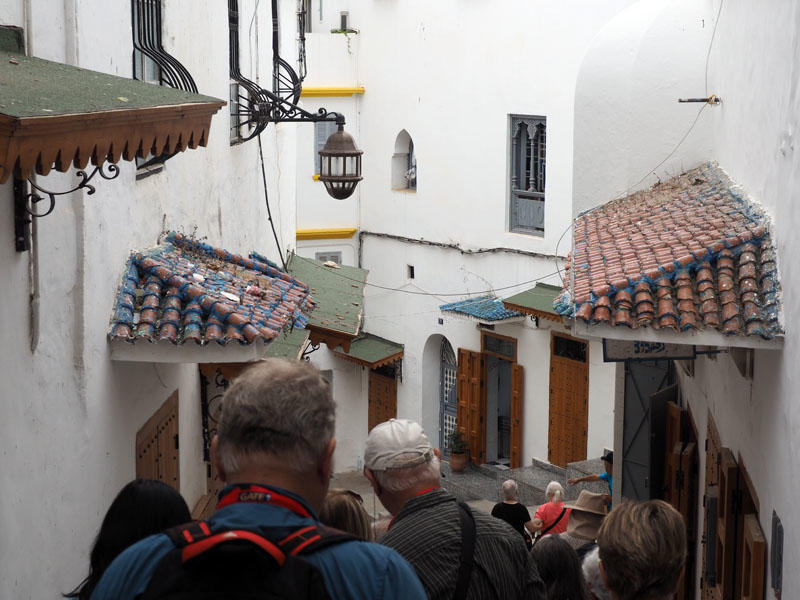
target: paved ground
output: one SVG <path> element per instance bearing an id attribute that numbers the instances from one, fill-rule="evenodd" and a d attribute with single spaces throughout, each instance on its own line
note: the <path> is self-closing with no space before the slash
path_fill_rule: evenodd
<path id="1" fill-rule="evenodd" d="M 537 506 L 545 502 L 544 491 L 550 481 L 559 481 L 564 486 L 567 500 L 574 500 L 582 488 L 597 492 L 607 492 L 607 487 L 604 482 L 569 486 L 566 482 L 567 478 L 575 477 L 591 473 L 603 473 L 603 464 L 600 458 L 569 464 L 567 470 L 535 460 L 533 465 L 518 469 L 510 469 L 500 466 L 483 465 L 479 467 L 472 465 L 463 473 L 452 473 L 446 460 L 442 464 L 442 486 L 475 509 L 489 513 L 495 503 L 499 501 L 502 482 L 508 479 L 516 480 L 520 490 L 520 501 L 534 511 Z M 349 489 L 361 494 L 366 510 L 377 520 L 388 519 L 390 516 L 375 495 L 370 484 L 361 471 L 348 471 L 335 474 L 331 481 L 331 487 Z"/>

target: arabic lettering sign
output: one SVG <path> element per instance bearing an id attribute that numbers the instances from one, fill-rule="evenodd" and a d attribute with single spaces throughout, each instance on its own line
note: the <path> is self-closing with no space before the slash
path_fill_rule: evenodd
<path id="1" fill-rule="evenodd" d="M 604 362 L 612 362 L 632 360 L 636 361 L 643 360 L 661 360 L 694 359 L 696 355 L 696 347 L 692 345 L 642 341 L 636 341 L 603 339 L 603 354 Z"/>

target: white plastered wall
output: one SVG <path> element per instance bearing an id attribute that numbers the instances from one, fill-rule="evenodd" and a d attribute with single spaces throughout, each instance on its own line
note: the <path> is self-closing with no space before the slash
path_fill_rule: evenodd
<path id="1" fill-rule="evenodd" d="M 793 292 L 800 284 L 800 268 L 793 259 L 799 252 L 796 231 L 800 213 L 795 200 L 800 183 L 800 156 L 796 143 L 800 122 L 800 5 L 778 0 L 755 4 L 739 0 L 718 0 L 697 3 L 640 2 L 618 17 L 600 35 L 584 61 L 577 85 L 576 98 L 574 193 L 578 210 L 599 204 L 625 191 L 654 183 L 654 178 L 638 181 L 673 149 L 702 105 L 667 105 L 676 97 L 705 95 L 705 64 L 716 14 L 720 15 L 708 64 L 708 92 L 721 96 L 722 105 L 706 107 L 695 128 L 675 154 L 656 170 L 661 179 L 709 159 L 716 160 L 773 218 L 773 238 L 777 246 L 785 335 L 783 350 L 755 352 L 755 378 L 745 381 L 727 354 L 697 359 L 694 378 L 681 373 L 682 390 L 694 417 L 702 449 L 710 410 L 724 444 L 743 460 L 760 502 L 760 523 L 771 549 L 771 511 L 778 513 L 784 527 L 783 598 L 800 594 L 800 576 L 789 560 L 800 552 L 794 503 L 800 492 L 794 461 L 800 447 L 800 410 L 796 401 L 800 355 L 797 332 L 799 304 Z M 596 162 L 597 150 L 605 147 L 609 129 L 613 138 L 611 161 Z M 705 456 L 700 452 L 700 489 L 702 494 Z M 767 568 L 767 597 L 774 597 Z M 653 107 L 665 106 L 665 112 L 655 113 Z M 698 514 L 702 515 L 702 501 L 699 497 Z M 673 56 L 676 65 L 664 64 Z M 630 90 L 645 85 L 636 95 Z M 651 52 L 660 46 L 662 55 Z"/>
<path id="2" fill-rule="evenodd" d="M 197 365 L 118 364 L 109 360 L 106 334 L 120 278 L 129 252 L 155 245 L 164 230 L 174 229 L 204 237 L 209 243 L 245 253 L 255 249 L 275 260 L 279 259 L 267 222 L 256 141 L 230 148 L 228 107 L 213 116 L 208 147 L 187 151 L 168 161 L 161 173 L 136 182 L 134 165 L 125 162 L 116 181 L 96 181 L 97 192 L 59 198 L 54 213 L 36 223 L 39 282 L 38 318 L 29 318 L 29 253 L 15 253 L 12 214 L 7 210 L 0 229 L 0 349 L 0 393 L 6 413 L 0 423 L 1 485 L 6 491 L 0 514 L 4 534 L 0 538 L 0 598 L 47 598 L 70 590 L 87 575 L 89 549 L 108 505 L 121 487 L 135 476 L 135 433 L 174 390 L 180 391 L 180 488 L 190 507 L 205 490 Z M 109 4 L 101 10 L 89 0 L 73 0 L 54 6 L 49 0 L 17 0 L 0 8 L 0 24 L 25 27 L 31 55 L 128 77 L 131 73 L 130 3 Z M 201 94 L 228 99 L 228 33 L 225 3 L 198 0 L 188 12 L 177 3 L 164 2 L 164 44 L 192 72 Z M 270 200 L 283 249 L 295 245 L 294 162 L 294 125 L 269 126 L 263 137 Z M 37 182 L 55 190 L 73 187 L 74 174 L 53 174 Z M 270 21 L 268 15 L 259 22 L 261 50 L 269 49 Z M 3 205 L 11 207 L 11 182 L 0 187 Z M 31 324 L 37 324 L 38 342 L 31 351 Z M 262 82 L 270 66 L 268 53 L 260 65 Z M 282 0 L 282 7 L 292 15 L 295 2 Z"/>

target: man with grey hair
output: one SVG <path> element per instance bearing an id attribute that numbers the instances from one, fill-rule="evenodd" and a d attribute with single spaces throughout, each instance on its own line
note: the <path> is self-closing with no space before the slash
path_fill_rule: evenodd
<path id="1" fill-rule="evenodd" d="M 327 493 L 336 443 L 334 435 L 335 406 L 329 385 L 311 363 L 266 359 L 247 369 L 235 380 L 222 398 L 222 413 L 217 433 L 211 444 L 212 456 L 220 477 L 228 484 L 221 492 L 216 512 L 196 529 L 184 528 L 181 533 L 208 545 L 213 541 L 223 545 L 234 538 L 241 549 L 250 541 L 276 557 L 271 548 L 287 558 L 279 572 L 288 573 L 287 564 L 298 564 L 293 557 L 300 556 L 301 568 L 333 598 L 424 598 L 424 591 L 410 565 L 392 549 L 335 534 L 321 527 L 316 515 Z M 182 549 L 180 536 L 157 534 L 134 545 L 120 555 L 107 570 L 91 598 L 95 599 L 131 600 L 146 592 L 160 598 L 150 589 L 159 582 L 169 556 L 200 555 L 207 551 L 191 540 Z M 235 597 L 239 575 L 224 571 L 218 560 L 223 554 L 208 554 L 203 568 L 228 586 L 225 590 L 205 589 L 222 597 Z M 177 567 L 184 582 L 189 567 Z M 269 572 L 262 576 L 268 582 L 279 576 Z"/>
<path id="2" fill-rule="evenodd" d="M 521 534 L 526 542 L 527 547 L 531 548 L 531 542 L 526 530 L 532 535 L 535 531 L 533 522 L 526 506 L 518 502 L 518 486 L 515 480 L 509 479 L 502 484 L 503 501 L 496 504 L 491 511 L 491 515 L 504 521 Z"/>
<path id="3" fill-rule="evenodd" d="M 459 504 L 456 498 L 440 487 L 440 452 L 432 447 L 420 424 L 406 419 L 392 419 L 373 428 L 366 441 L 364 471 L 381 503 L 394 517 L 381 543 L 393 548 L 408 560 L 416 571 L 430 600 L 442 600 L 454 598 L 487 599 L 546 599 L 545 588 L 520 536 L 505 522 Z"/>

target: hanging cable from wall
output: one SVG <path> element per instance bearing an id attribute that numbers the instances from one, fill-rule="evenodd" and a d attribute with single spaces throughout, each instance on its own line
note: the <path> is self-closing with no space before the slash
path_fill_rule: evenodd
<path id="1" fill-rule="evenodd" d="M 267 183 L 264 158 L 260 135 L 257 136 L 258 142 L 260 162 L 265 199 L 268 219 L 276 245 L 283 269 L 286 271 L 287 267 L 272 217 L 270 208 Z"/>

